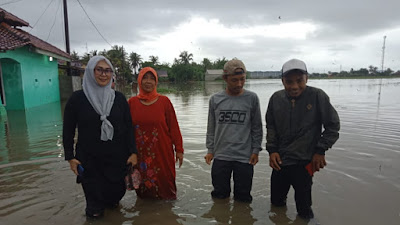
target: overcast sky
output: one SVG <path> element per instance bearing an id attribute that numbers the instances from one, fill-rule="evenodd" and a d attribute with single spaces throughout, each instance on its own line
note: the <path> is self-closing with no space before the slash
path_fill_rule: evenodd
<path id="1" fill-rule="evenodd" d="M 283 63 L 292 58 L 302 59 L 306 62 L 309 72 L 323 72 L 367 68 L 370 64 L 381 69 L 383 40 L 387 35 L 384 62 L 384 69 L 400 70 L 400 0 L 264 0 L 252 1 L 203 0 L 199 1 L 183 0 L 170 1 L 166 0 L 78 0 L 68 0 L 68 9 L 71 51 L 74 50 L 81 54 L 95 50 L 111 49 L 110 45 L 123 45 L 128 53 L 135 52 L 141 55 L 147 61 L 150 55 L 158 56 L 160 62 L 172 63 L 179 56 L 180 52 L 185 50 L 194 55 L 194 61 L 200 63 L 205 57 L 213 61 L 224 56 L 228 59 L 236 57 L 243 61 L 249 71 L 262 70 L 280 70 Z M 62 0 L 0 0 L 0 7 L 28 22 L 33 28 L 24 29 L 35 35 L 65 51 Z M 98 33 L 84 12 L 79 2 L 83 7 L 106 41 Z"/>

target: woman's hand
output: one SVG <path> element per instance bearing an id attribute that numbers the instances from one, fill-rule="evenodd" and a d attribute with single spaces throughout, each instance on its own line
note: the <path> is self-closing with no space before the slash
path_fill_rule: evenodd
<path id="1" fill-rule="evenodd" d="M 176 152 L 176 164 L 179 160 L 179 168 L 181 168 L 183 161 L 183 153 L 181 152 Z"/>
<path id="2" fill-rule="evenodd" d="M 131 154 L 131 155 L 128 159 L 126 164 L 129 165 L 127 164 L 132 164 L 130 165 L 135 166 L 137 163 L 137 154 L 133 154 L 135 153 Z"/>
<path id="3" fill-rule="evenodd" d="M 76 175 L 78 176 L 78 172 L 77 168 L 80 163 L 81 165 L 81 162 L 79 160 L 75 159 L 70 159 L 72 160 L 68 160 L 69 164 L 70 164 L 70 168 L 75 174 Z"/>

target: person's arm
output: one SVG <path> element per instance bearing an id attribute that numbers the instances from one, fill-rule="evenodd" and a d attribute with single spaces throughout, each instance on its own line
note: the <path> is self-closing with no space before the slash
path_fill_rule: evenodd
<path id="1" fill-rule="evenodd" d="M 327 150 L 332 147 L 334 143 L 339 139 L 340 122 L 339 117 L 337 112 L 331 104 L 329 98 L 327 94 L 321 90 L 318 95 L 319 106 L 319 110 L 322 124 L 324 128 L 320 138 L 317 143 L 315 152 L 319 154 L 324 155 Z"/>
<path id="2" fill-rule="evenodd" d="M 278 152 L 278 146 L 279 146 L 277 134 L 275 124 L 275 122 L 273 110 L 273 96 L 272 96 L 269 101 L 269 102 L 265 118 L 266 122 L 267 135 L 266 136 L 267 143 L 266 144 L 266 149 L 269 153 L 269 166 L 276 170 L 281 170 L 280 166 L 282 163 L 280 156 Z"/>
<path id="3" fill-rule="evenodd" d="M 213 97 L 211 97 L 209 101 L 209 105 L 208 120 L 206 138 L 206 144 L 207 150 L 208 148 L 207 154 L 214 154 L 214 147 L 215 129 L 215 122 L 216 124 L 215 118 L 215 114 L 213 102 Z"/>
<path id="4" fill-rule="evenodd" d="M 63 144 L 64 150 L 65 160 L 71 160 L 75 158 L 74 151 L 74 143 L 75 131 L 77 124 L 77 110 L 79 107 L 77 104 L 78 98 L 77 100 L 77 95 L 74 93 L 69 99 L 66 104 L 64 111 L 63 130 Z"/>
<path id="5" fill-rule="evenodd" d="M 131 164 L 133 166 L 137 164 L 137 151 L 135 139 L 135 134 L 133 125 L 132 121 L 132 117 L 130 111 L 130 104 L 128 104 L 124 95 L 122 95 L 124 99 L 123 103 L 124 105 L 124 118 L 125 124 L 127 127 L 127 136 L 126 138 L 129 155 L 130 155 L 127 161 L 127 164 Z"/>
<path id="6" fill-rule="evenodd" d="M 251 136 L 252 144 L 251 142 L 252 153 L 254 154 L 258 154 L 262 149 L 261 145 L 263 136 L 262 123 L 260 107 L 259 99 L 256 95 L 253 104 L 254 104 L 252 108 L 251 127 Z"/>
<path id="7" fill-rule="evenodd" d="M 258 161 L 258 155 L 259 153 L 262 149 L 261 145 L 263 136 L 262 123 L 260 107 L 259 99 L 257 95 L 256 95 L 254 100 L 253 103 L 252 111 L 251 124 L 251 144 L 252 154 L 249 163 L 253 165 L 256 165 Z"/>
<path id="8" fill-rule="evenodd" d="M 70 165 L 70 169 L 77 175 L 78 175 L 77 166 L 82 163 L 76 159 L 75 160 L 74 147 L 74 143 L 75 131 L 77 124 L 77 110 L 79 106 L 77 106 L 77 100 L 78 102 L 77 96 L 79 96 L 75 93 L 73 93 L 73 94 L 68 100 L 64 110 L 63 131 L 63 143 L 65 159 L 66 160 L 68 161 Z"/>
<path id="9" fill-rule="evenodd" d="M 278 139 L 275 124 L 274 114 L 273 109 L 273 96 L 272 96 L 269 101 L 269 102 L 265 118 L 266 122 L 266 128 L 267 132 L 266 137 L 266 149 L 269 153 L 269 154 L 278 152 L 278 144 L 279 146 Z"/>
<path id="10" fill-rule="evenodd" d="M 168 98 L 167 97 L 166 114 L 166 121 L 169 128 L 170 133 L 172 141 L 173 144 L 175 149 L 176 155 L 176 160 L 179 164 L 179 168 L 180 168 L 183 162 L 183 153 L 184 155 L 183 142 L 182 137 L 174 108 L 172 104 Z"/>
<path id="11" fill-rule="evenodd" d="M 215 128 L 215 122 L 216 124 L 215 118 L 215 114 L 213 102 L 213 98 L 212 96 L 209 100 L 209 105 L 208 120 L 206 137 L 206 141 L 207 153 L 204 158 L 207 164 L 210 165 L 214 157 L 214 148 Z"/>

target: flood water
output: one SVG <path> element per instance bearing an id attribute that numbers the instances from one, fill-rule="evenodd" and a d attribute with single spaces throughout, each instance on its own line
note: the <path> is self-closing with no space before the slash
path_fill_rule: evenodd
<path id="1" fill-rule="evenodd" d="M 61 144 L 63 103 L 56 103 L 24 111 L 9 111 L 7 120 L 0 120 L 0 225 L 28 224 L 32 225 L 53 224 L 61 225 L 106 224 L 235 224 L 306 224 L 308 223 L 296 217 L 293 189 L 289 192 L 287 208 L 270 207 L 269 186 L 271 169 L 268 164 L 268 155 L 263 141 L 264 150 L 260 154 L 260 162 L 256 165 L 255 170 L 252 193 L 254 199 L 251 204 L 238 203 L 231 200 L 212 201 L 210 194 L 212 189 L 210 173 L 211 167 L 204 162 L 208 103 L 209 96 L 224 88 L 222 82 L 182 84 L 180 85 L 164 84 L 160 86 L 174 90 L 168 96 L 174 105 L 183 136 L 185 152 L 183 167 L 177 170 L 178 199 L 174 201 L 145 201 L 136 198 L 135 192 L 128 191 L 122 200 L 119 209 L 107 210 L 104 219 L 96 221 L 87 221 L 84 214 L 85 200 L 81 186 L 75 183 L 75 177 L 64 158 Z M 309 80 L 309 85 L 321 88 L 331 97 L 331 102 L 338 111 L 341 121 L 340 138 L 333 148 L 328 151 L 326 157 L 328 166 L 314 175 L 313 196 L 313 207 L 316 218 L 308 224 L 349 225 L 360 224 L 364 225 L 375 224 L 396 225 L 400 223 L 400 79 L 375 79 L 351 80 Z M 282 88 L 281 80 L 248 80 L 245 88 L 256 92 L 260 98 L 262 114 L 265 115 L 269 98 L 273 92 Z M 131 90 L 125 90 L 127 97 L 131 96 Z M 265 135 L 265 121 L 263 117 L 264 133 Z"/>

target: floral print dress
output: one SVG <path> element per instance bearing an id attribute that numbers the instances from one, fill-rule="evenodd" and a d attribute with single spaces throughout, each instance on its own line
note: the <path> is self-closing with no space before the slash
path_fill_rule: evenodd
<path id="1" fill-rule="evenodd" d="M 182 138 L 174 109 L 169 99 L 165 96 L 160 96 L 156 102 L 150 105 L 143 105 L 137 97 L 132 97 L 129 101 L 133 124 L 135 129 L 136 144 L 138 152 L 138 168 L 141 174 L 142 180 L 139 189 L 136 190 L 137 195 L 141 198 L 176 199 L 176 186 L 175 179 L 176 175 L 175 168 L 175 151 L 183 153 Z"/>

